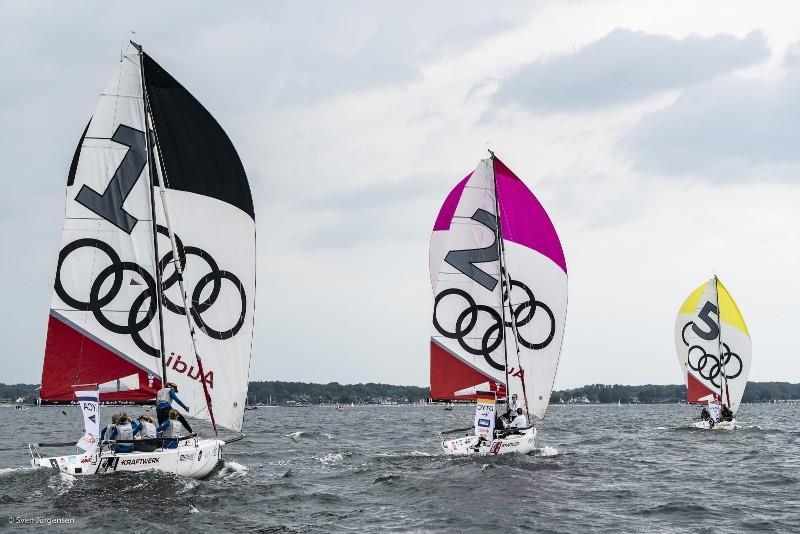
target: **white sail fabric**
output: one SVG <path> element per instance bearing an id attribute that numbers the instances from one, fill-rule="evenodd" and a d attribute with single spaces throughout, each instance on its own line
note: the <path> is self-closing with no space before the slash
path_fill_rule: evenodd
<path id="1" fill-rule="evenodd" d="M 173 233 L 189 309 L 187 313 L 175 270 L 175 255 L 166 231 L 158 235 L 158 247 L 164 292 L 164 327 L 166 378 L 179 386 L 179 395 L 190 406 L 190 416 L 208 420 L 212 418 L 205 399 L 208 391 L 216 425 L 241 432 L 247 393 L 255 308 L 255 215 L 246 173 L 230 139 L 214 118 L 185 88 L 150 57 L 144 53 L 145 83 L 150 113 L 155 133 L 158 182 L 164 185 L 163 195 L 156 204 L 156 219 L 161 224 L 168 223 Z M 197 359 L 191 342 L 190 329 L 195 333 Z M 205 389 L 200 372 L 200 360 L 205 378 Z"/>
<path id="2" fill-rule="evenodd" d="M 201 314 L 202 323 L 214 331 L 206 332 L 192 316 L 192 327 L 196 329 L 197 351 L 201 357 L 217 425 L 241 432 L 247 393 L 254 308 L 255 281 L 254 258 L 255 227 L 252 219 L 232 206 L 210 197 L 169 189 L 167 199 L 173 229 L 187 252 L 183 276 L 191 306 L 192 294 L 199 288 L 200 303 L 209 302 L 215 283 L 208 278 L 215 269 L 233 274 L 243 291 L 229 278 L 219 278 L 219 289 L 213 301 Z M 179 385 L 179 396 L 190 406 L 190 417 L 210 420 L 197 362 L 194 356 L 186 315 L 164 310 L 167 379 Z M 184 307 L 178 284 L 168 286 L 164 294 L 171 306 Z M 217 339 L 214 334 L 235 328 L 243 316 L 243 321 L 235 335 L 225 339 Z M 169 240 L 159 234 L 159 252 L 166 254 L 170 249 Z M 166 267 L 163 280 L 168 281 L 174 272 L 174 267 Z M 163 210 L 159 202 L 157 206 L 157 220 L 162 220 Z"/>
<path id="3" fill-rule="evenodd" d="M 42 398 L 48 400 L 68 400 L 72 398 L 71 385 L 78 383 L 104 383 L 138 372 L 146 384 L 147 378 L 159 373 L 157 303 L 154 298 L 156 281 L 153 248 L 153 231 L 142 96 L 142 81 L 138 56 L 124 56 L 101 96 L 75 155 L 66 190 L 65 218 L 52 302 L 42 383 Z M 118 396 L 104 396 L 104 400 L 147 400 L 155 393 L 152 388 Z"/>
<path id="4" fill-rule="evenodd" d="M 741 313 L 732 297 L 718 278 L 714 277 L 694 290 L 681 306 L 675 323 L 675 341 L 678 360 L 687 388 L 687 398 L 689 403 L 702 403 L 715 399 L 729 406 L 736 414 L 748 380 L 752 356 L 752 346 L 749 333 Z"/>
<path id="5" fill-rule="evenodd" d="M 433 343 L 477 372 L 474 383 L 465 383 L 463 389 L 483 384 L 488 377 L 496 384 L 505 385 L 505 370 L 502 337 L 500 329 L 501 319 L 500 267 L 498 250 L 494 177 L 491 159 L 482 161 L 468 179 L 452 216 L 446 233 L 433 233 L 430 263 L 436 274 L 432 278 L 434 294 Z M 437 377 L 432 370 L 432 389 L 436 389 Z"/>

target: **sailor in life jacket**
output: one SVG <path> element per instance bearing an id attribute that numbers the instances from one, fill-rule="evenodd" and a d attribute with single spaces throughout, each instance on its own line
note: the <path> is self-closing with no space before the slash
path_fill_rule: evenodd
<path id="1" fill-rule="evenodd" d="M 168 382 L 157 392 L 156 401 L 156 412 L 159 425 L 163 423 L 167 420 L 172 409 L 172 402 L 173 400 L 186 411 L 189 412 L 189 407 L 183 403 L 177 394 L 178 390 L 176 383 Z M 179 414 L 178 419 L 187 430 L 191 432 L 191 427 L 182 415 Z"/>
<path id="2" fill-rule="evenodd" d="M 509 402 L 508 408 L 512 413 L 516 413 L 518 408 L 522 408 L 522 405 L 519 403 L 517 394 L 512 394 L 511 398 Z"/>
<path id="3" fill-rule="evenodd" d="M 509 426 L 509 428 L 524 428 L 528 426 L 527 419 L 525 416 L 522 408 L 518 408 L 516 412 L 517 414 L 516 416 Z"/>
<path id="4" fill-rule="evenodd" d="M 157 438 L 157 431 L 153 419 L 146 415 L 142 415 L 138 418 L 139 426 L 138 432 L 134 432 L 136 438 L 143 440 L 151 440 Z M 134 445 L 134 450 L 142 452 L 154 452 L 158 446 L 156 442 L 149 441 L 145 442 L 137 441 Z"/>
<path id="5" fill-rule="evenodd" d="M 169 418 L 158 426 L 156 430 L 162 438 L 173 438 L 163 440 L 163 448 L 177 448 L 178 444 L 177 438 L 181 437 L 185 428 L 178 419 L 179 415 L 176 410 L 172 409 L 169 413 Z"/>
<path id="6" fill-rule="evenodd" d="M 110 439 L 111 433 L 115 425 L 117 425 L 119 421 L 119 414 L 113 414 L 111 418 L 111 424 L 108 425 L 101 430 L 100 439 L 102 441 L 105 439 Z"/>
<path id="7" fill-rule="evenodd" d="M 127 414 L 123 412 L 119 416 L 118 422 L 112 429 L 110 437 L 111 440 L 134 440 L 134 434 L 139 431 L 141 425 L 131 421 Z M 126 453 L 134 451 L 134 444 L 132 443 L 117 443 L 115 449 L 117 453 Z"/>

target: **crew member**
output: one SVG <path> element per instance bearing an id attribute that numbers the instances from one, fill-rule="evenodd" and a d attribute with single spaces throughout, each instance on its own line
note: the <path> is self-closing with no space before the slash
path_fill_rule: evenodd
<path id="1" fill-rule="evenodd" d="M 182 407 L 185 411 L 189 412 L 189 407 L 184 404 L 177 394 L 178 390 L 177 385 L 171 382 L 167 382 L 164 387 L 157 392 L 156 403 L 156 412 L 159 425 L 163 424 L 167 420 L 172 409 L 172 402 L 173 400 Z M 191 427 L 182 415 L 178 412 L 178 419 L 188 432 L 192 432 Z"/>
<path id="2" fill-rule="evenodd" d="M 184 428 L 179 419 L 179 414 L 176 410 L 172 409 L 169 412 L 168 419 L 159 425 L 156 430 L 162 438 L 170 438 L 163 441 L 163 448 L 178 448 L 178 443 L 177 438 L 182 436 Z"/>
<path id="3" fill-rule="evenodd" d="M 527 419 L 525 416 L 522 408 L 518 408 L 516 412 L 517 414 L 516 416 L 509 426 L 511 428 L 523 428 L 528 426 Z"/>
<path id="4" fill-rule="evenodd" d="M 730 408 L 725 404 L 723 404 L 721 410 L 721 420 L 724 421 L 732 421 L 734 417 L 734 415 Z"/>
<path id="5" fill-rule="evenodd" d="M 111 440 L 133 440 L 135 432 L 139 429 L 140 425 L 137 423 L 132 423 L 127 414 L 123 412 L 119 416 L 118 424 L 112 429 L 110 437 Z M 117 443 L 115 449 L 117 453 L 128 453 L 134 451 L 134 444 L 132 443 Z"/>
<path id="6" fill-rule="evenodd" d="M 503 415 L 502 414 L 498 414 L 495 420 L 495 428 L 494 426 L 495 431 L 505 430 L 506 426 L 506 421 Z"/>
<path id="7" fill-rule="evenodd" d="M 111 433 L 114 427 L 119 421 L 119 414 L 113 414 L 111 418 L 111 424 L 108 425 L 101 430 L 100 439 L 102 442 L 107 436 L 110 440 Z"/>
<path id="8" fill-rule="evenodd" d="M 522 407 L 520 403 L 518 401 L 518 395 L 516 394 L 512 394 L 509 404 L 508 408 L 511 412 L 516 413 L 518 409 Z"/>
<path id="9" fill-rule="evenodd" d="M 149 440 L 157 438 L 157 431 L 153 419 L 145 415 L 141 415 L 138 419 L 139 425 L 138 429 L 134 433 L 135 437 L 141 440 Z M 134 450 L 142 452 L 152 452 L 156 450 L 157 446 L 157 442 L 147 441 L 146 442 L 138 441 L 134 445 Z"/>

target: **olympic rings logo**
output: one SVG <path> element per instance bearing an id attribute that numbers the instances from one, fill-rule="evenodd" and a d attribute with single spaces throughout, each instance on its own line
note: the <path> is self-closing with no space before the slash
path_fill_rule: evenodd
<path id="1" fill-rule="evenodd" d="M 59 298 L 70 307 L 80 311 L 89 311 L 104 328 L 117 334 L 130 335 L 137 347 L 150 356 L 159 357 L 159 351 L 145 342 L 140 333 L 149 326 L 157 311 L 156 282 L 147 270 L 134 262 L 122 261 L 117 253 L 108 243 L 92 238 L 80 238 L 66 245 L 59 254 L 54 289 Z M 241 281 L 231 272 L 219 269 L 218 265 L 211 255 L 198 247 L 184 245 L 176 233 L 175 237 L 181 270 L 185 269 L 187 255 L 199 256 L 208 265 L 210 272 L 201 277 L 191 294 L 190 316 L 201 331 L 213 339 L 224 340 L 235 336 L 243 326 L 246 313 L 246 293 Z M 85 247 L 96 248 L 107 256 L 111 264 L 99 272 L 90 287 L 88 302 L 71 297 L 64 288 L 61 278 L 61 272 L 64 262 L 71 253 Z M 228 330 L 216 330 L 207 324 L 202 315 L 214 305 L 220 294 L 223 280 L 227 280 L 238 290 L 241 302 L 240 313 L 234 324 Z M 135 273 L 145 282 L 141 292 L 133 301 L 127 313 L 125 324 L 118 324 L 107 317 L 104 310 L 120 293 L 125 270 Z M 164 293 L 178 282 L 179 276 L 177 270 L 161 282 L 162 305 L 173 313 L 187 315 L 184 307 L 171 301 Z M 172 249 L 158 261 L 159 272 L 163 273 L 168 265 L 175 260 Z M 159 234 L 169 237 L 168 229 L 158 224 L 157 229 Z M 204 300 L 199 300 L 208 284 L 212 284 L 210 293 Z M 113 279 L 106 293 L 101 295 L 101 290 L 109 278 Z M 147 301 L 143 317 L 137 319 Z"/>
<path id="2" fill-rule="evenodd" d="M 729 346 L 723 342 L 721 344 L 722 350 L 719 358 L 712 354 L 707 353 L 704 348 L 699 345 L 690 345 L 686 338 L 685 334 L 688 327 L 695 323 L 691 320 L 683 328 L 681 333 L 684 344 L 689 347 L 687 357 L 689 367 L 693 370 L 699 373 L 700 377 L 708 381 L 717 388 L 722 388 L 722 382 L 717 380 L 721 375 L 728 379 L 733 379 L 739 376 L 743 370 L 743 364 L 740 356 L 730 350 Z M 735 361 L 734 368 L 736 372 L 731 372 L 728 365 Z"/>
<path id="3" fill-rule="evenodd" d="M 473 297 L 467 292 L 457 288 L 448 288 L 437 294 L 434 305 L 433 324 L 437 331 L 446 338 L 457 340 L 462 349 L 470 354 L 483 357 L 490 366 L 501 371 L 505 370 L 504 366 L 494 360 L 490 355 L 502 344 L 504 337 L 504 321 L 499 312 L 491 306 L 476 303 Z M 544 302 L 536 300 L 532 291 L 520 281 L 511 280 L 511 288 L 518 287 L 525 292 L 527 299 L 511 309 L 511 321 L 505 321 L 505 327 L 517 328 L 517 341 L 527 349 L 538 350 L 545 348 L 551 343 L 555 335 L 555 318 L 553 312 Z M 439 304 L 448 297 L 463 299 L 465 306 L 456 318 L 454 331 L 450 331 L 443 327 L 439 318 Z M 548 334 L 543 340 L 532 342 L 525 338 L 520 329 L 533 321 L 538 308 L 547 315 L 549 326 Z M 490 323 L 482 332 L 475 331 L 481 312 L 489 317 Z M 509 299 L 508 290 L 504 282 L 503 287 L 503 301 L 505 306 Z M 467 342 L 468 338 L 479 339 L 479 346 L 472 345 Z"/>

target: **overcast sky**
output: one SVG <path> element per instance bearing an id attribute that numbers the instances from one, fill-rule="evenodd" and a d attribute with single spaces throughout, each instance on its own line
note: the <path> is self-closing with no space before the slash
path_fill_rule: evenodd
<path id="1" fill-rule="evenodd" d="M 800 197 L 800 7 L 794 2 L 651 2 L 647 1 L 457 2 L 155 2 L 3 2 L 0 6 L 0 107 L 3 190 L 0 203 L 2 382 L 39 382 L 62 219 L 66 176 L 75 144 L 132 30 L 151 55 L 205 104 L 232 137 L 250 178 L 256 209 L 259 261 L 252 379 L 351 383 L 367 381 L 427 385 L 432 297 L 427 269 L 430 231 L 444 195 L 492 149 L 526 182 L 548 211 L 560 235 L 569 267 L 569 307 L 557 388 L 594 383 L 680 383 L 673 342 L 674 316 L 689 292 L 716 272 L 738 302 L 754 340 L 751 380 L 800 381 L 800 357 L 793 335 L 797 330 Z"/>

